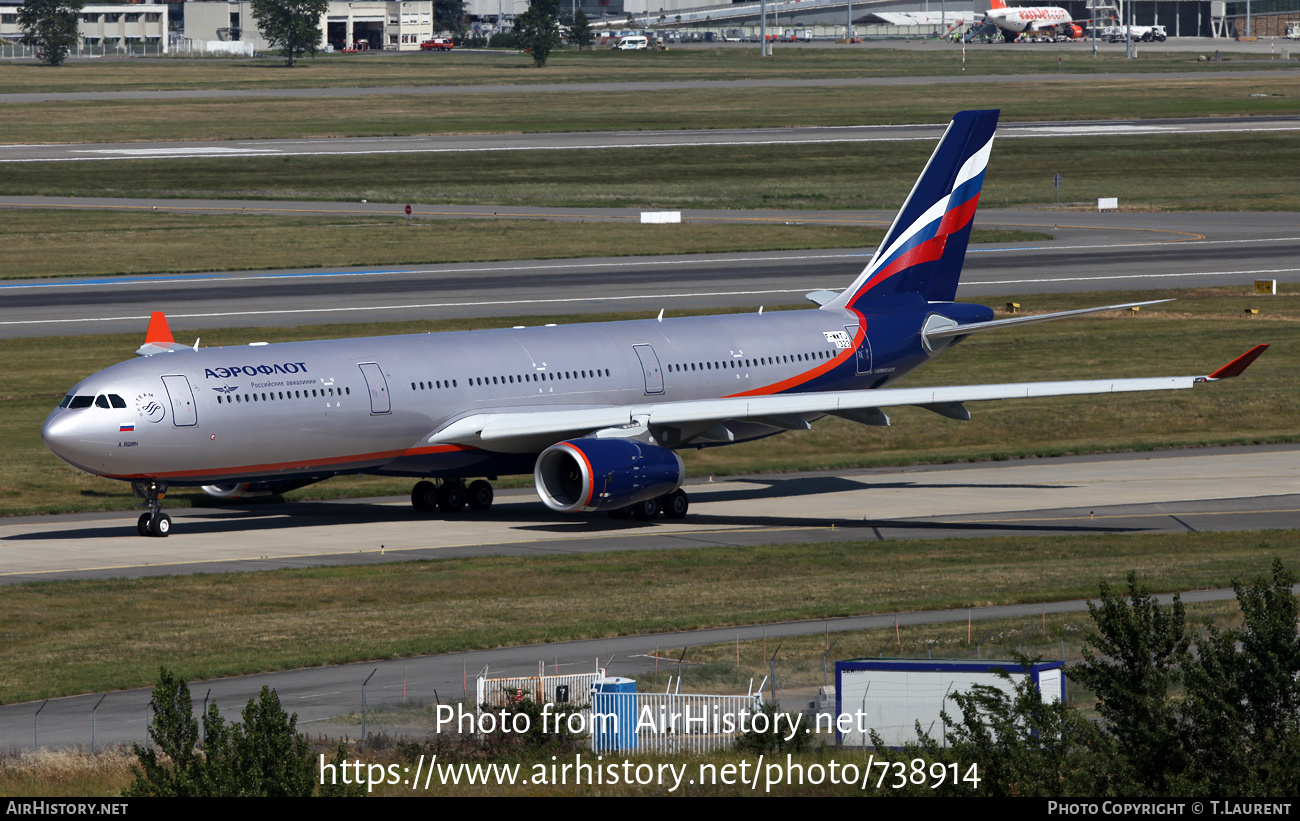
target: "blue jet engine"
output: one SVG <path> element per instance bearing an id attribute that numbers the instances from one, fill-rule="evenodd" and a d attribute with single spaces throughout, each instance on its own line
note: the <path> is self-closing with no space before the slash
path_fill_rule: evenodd
<path id="1" fill-rule="evenodd" d="M 549 509 L 561 512 L 611 511 L 671 493 L 681 486 L 685 473 L 682 459 L 670 449 L 626 439 L 605 439 L 585 438 L 561 442 L 545 450 L 537 460 L 534 473 L 537 492 Z"/>

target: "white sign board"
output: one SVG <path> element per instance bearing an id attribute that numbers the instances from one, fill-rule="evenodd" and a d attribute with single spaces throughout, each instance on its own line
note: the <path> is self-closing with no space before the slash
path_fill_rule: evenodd
<path id="1" fill-rule="evenodd" d="M 664 212 L 641 212 L 639 221 L 643 224 L 656 224 L 681 223 L 681 212 L 675 211 L 668 211 Z"/>

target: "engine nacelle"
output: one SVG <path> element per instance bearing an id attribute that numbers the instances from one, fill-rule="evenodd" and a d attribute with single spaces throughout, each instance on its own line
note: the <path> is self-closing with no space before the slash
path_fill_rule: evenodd
<path id="1" fill-rule="evenodd" d="M 244 482 L 201 486 L 202 490 L 210 496 L 221 499 L 257 498 L 275 496 L 321 481 L 321 479 L 314 478 L 293 480 Z"/>
<path id="2" fill-rule="evenodd" d="M 680 486 L 684 478 L 684 466 L 680 457 L 671 450 L 626 439 L 578 439 L 557 443 L 538 456 L 534 472 L 536 489 L 543 502 L 552 510 L 563 512 L 606 511 L 624 507 L 672 492 Z"/>

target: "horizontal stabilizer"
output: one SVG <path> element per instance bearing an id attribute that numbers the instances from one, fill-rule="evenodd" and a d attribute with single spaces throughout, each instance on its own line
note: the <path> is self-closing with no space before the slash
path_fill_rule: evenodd
<path id="1" fill-rule="evenodd" d="M 983 331 L 1049 321 L 1110 311 L 1123 310 L 1168 302 L 1173 299 L 1166 299 L 1081 309 L 972 323 L 963 325 L 952 322 L 942 324 L 932 321 L 938 318 L 933 316 L 923 333 L 925 339 L 935 339 L 962 336 Z"/>

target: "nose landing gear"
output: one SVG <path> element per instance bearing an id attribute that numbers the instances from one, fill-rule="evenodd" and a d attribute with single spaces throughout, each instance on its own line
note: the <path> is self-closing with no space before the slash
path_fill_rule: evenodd
<path id="1" fill-rule="evenodd" d="M 161 482 L 140 483 L 134 488 L 138 494 L 142 493 L 149 511 L 141 515 L 137 522 L 137 531 L 140 536 L 157 537 L 167 537 L 170 533 L 172 525 L 171 517 L 161 511 L 160 500 L 165 496 L 167 485 Z"/>

